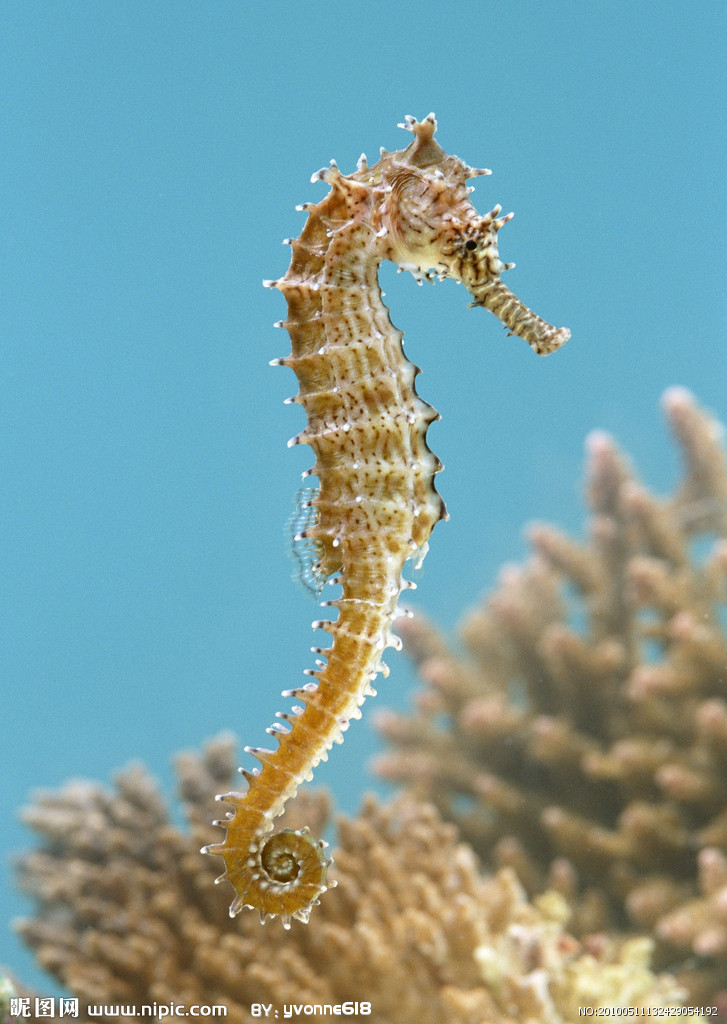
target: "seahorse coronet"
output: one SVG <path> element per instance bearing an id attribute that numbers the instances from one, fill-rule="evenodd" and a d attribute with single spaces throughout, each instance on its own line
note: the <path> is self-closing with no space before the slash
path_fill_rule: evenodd
<path id="1" fill-rule="evenodd" d="M 281 292 L 287 303 L 287 318 L 276 322 L 290 334 L 292 353 L 270 362 L 294 370 L 300 390 L 287 401 L 304 407 L 308 424 L 287 443 L 311 445 L 315 464 L 303 476 L 317 475 L 320 487 L 306 491 L 293 517 L 304 582 L 317 594 L 327 580 L 341 586 L 341 594 L 322 605 L 337 609 L 338 618 L 316 620 L 312 626 L 331 635 L 330 648 L 315 647 L 316 667 L 305 671 L 314 680 L 283 694 L 303 703 L 276 715 L 288 725 L 275 724 L 268 731 L 278 741 L 275 750 L 245 747 L 261 767 L 241 770 L 248 790 L 218 797 L 233 808 L 219 823 L 226 831 L 224 841 L 206 846 L 204 852 L 224 858 L 226 869 L 217 881 L 230 880 L 236 892 L 230 914 L 251 906 L 263 919 L 279 916 L 287 928 L 293 918 L 306 923 L 321 894 L 336 883 L 327 877 L 331 860 L 307 829 L 273 831 L 273 821 L 360 713 L 366 697 L 375 695 L 373 680 L 389 671 L 380 656 L 388 646 L 398 650 L 402 643 L 392 630 L 402 591 L 416 586 L 402 575 L 408 560 L 420 567 L 434 525 L 448 515 L 434 482 L 443 465 L 427 446 L 427 429 L 440 415 L 417 395 L 414 382 L 420 370 L 403 355 L 402 334 L 391 322 L 378 281 L 378 266 L 387 259 L 417 279 L 451 278 L 466 285 L 475 306 L 484 306 L 542 356 L 556 350 L 571 336 L 567 328 L 555 328 L 532 312 L 501 281 L 500 274 L 513 265 L 500 261 L 496 235 L 513 214 L 501 215 L 500 205 L 481 216 L 470 202 L 469 178 L 489 174 L 445 153 L 434 139 L 436 120 L 432 113 L 420 122 L 408 114 L 401 126 L 415 136 L 405 149 L 391 153 L 382 148 L 380 159 L 370 167 L 363 154 L 354 173 L 344 176 L 333 161 L 311 177 L 330 186 L 322 201 L 297 206 L 308 215 L 300 237 L 286 240 L 291 249 L 290 266 L 284 277 L 262 283 Z"/>

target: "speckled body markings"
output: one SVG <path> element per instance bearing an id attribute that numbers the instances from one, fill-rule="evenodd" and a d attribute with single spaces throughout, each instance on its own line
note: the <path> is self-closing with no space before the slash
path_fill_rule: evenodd
<path id="1" fill-rule="evenodd" d="M 471 204 L 466 179 L 490 172 L 471 168 L 441 149 L 434 139 L 436 121 L 432 114 L 421 122 L 409 117 L 403 126 L 415 135 L 407 149 L 383 155 L 371 168 L 362 156 L 357 172 L 344 177 L 333 164 L 312 177 L 331 186 L 328 195 L 318 204 L 304 204 L 309 216 L 300 238 L 291 241 L 292 261 L 284 278 L 267 284 L 283 293 L 289 311 L 281 325 L 290 333 L 292 354 L 274 362 L 294 370 L 300 390 L 292 400 L 305 408 L 308 426 L 289 444 L 309 444 L 316 458 L 310 471 L 320 482 L 299 509 L 307 551 L 304 572 L 315 588 L 326 578 L 341 585 L 340 597 L 324 603 L 338 610 L 337 618 L 313 623 L 332 637 L 330 648 L 313 648 L 319 656 L 310 684 L 283 694 L 300 702 L 268 731 L 278 739 L 277 749 L 247 748 L 261 767 L 243 772 L 248 790 L 219 797 L 233 808 L 220 823 L 226 829 L 225 840 L 204 849 L 225 859 L 224 875 L 237 890 L 230 914 L 248 906 L 267 916 L 306 921 L 320 894 L 330 887 L 324 845 L 305 830 L 272 832 L 274 819 L 356 717 L 377 675 L 388 671 L 381 658 L 385 648 L 400 646 L 391 629 L 402 590 L 412 585 L 402 578 L 406 560 L 423 558 L 432 529 L 447 513 L 433 482 L 442 465 L 426 444 L 427 427 L 439 415 L 415 393 L 416 367 L 404 357 L 401 332 L 392 325 L 378 285 L 378 264 L 389 259 L 418 277 L 451 277 L 465 284 L 476 306 L 484 306 L 542 356 L 566 342 L 570 332 L 547 324 L 518 300 L 502 282 L 496 234 L 511 215 L 500 217 L 499 206 L 482 217 Z"/>

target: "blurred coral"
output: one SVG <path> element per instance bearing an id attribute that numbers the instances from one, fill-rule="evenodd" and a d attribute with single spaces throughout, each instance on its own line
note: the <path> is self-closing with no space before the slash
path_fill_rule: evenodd
<path id="1" fill-rule="evenodd" d="M 512 866 L 531 895 L 550 885 L 564 894 L 574 909 L 574 933 L 649 931 L 658 942 L 658 963 L 671 966 L 699 1000 L 727 988 L 727 648 L 725 609 L 727 598 L 727 468 L 721 428 L 683 388 L 672 388 L 664 394 L 663 406 L 684 458 L 684 477 L 673 496 L 663 501 L 646 490 L 608 434 L 593 432 L 587 442 L 588 539 L 581 544 L 546 524 L 530 527 L 529 538 L 535 553 L 525 565 L 504 568 L 496 591 L 465 618 L 459 631 L 467 653 L 457 654 L 435 627 L 419 615 L 396 625 L 424 683 L 412 714 L 379 714 L 379 727 L 393 749 L 377 760 L 378 775 L 405 785 L 413 796 L 433 802 L 490 867 Z"/>
<path id="2" fill-rule="evenodd" d="M 507 1024 L 511 1021 L 556 1024 L 577 1019 L 578 1006 L 677 1006 L 680 994 L 672 977 L 656 978 L 649 969 L 650 941 L 639 938 L 619 947 L 606 941 L 588 948 L 565 933 L 566 901 L 554 891 L 529 904 L 511 869 L 487 880 L 480 875 L 471 849 L 457 842 L 454 827 L 441 822 L 433 808 L 404 797 L 385 807 L 369 798 L 358 818 L 341 820 L 334 872 L 342 884 L 327 895 L 311 924 L 285 931 L 278 920 L 263 926 L 253 914 L 231 919 L 227 911 L 229 894 L 214 886 L 215 863 L 199 854 L 215 792 L 229 786 L 235 761 L 232 741 L 224 737 L 209 744 L 202 756 L 184 755 L 176 761 L 189 831 L 174 826 L 154 781 L 138 766 L 119 774 L 113 793 L 93 783 L 70 782 L 61 792 L 40 794 L 24 819 L 42 837 L 41 849 L 24 855 L 19 864 L 22 885 L 38 904 L 37 916 L 20 923 L 20 931 L 42 965 L 81 1000 L 81 1021 L 87 1003 L 121 1004 L 112 1019 L 130 1018 L 123 1008 L 149 1003 L 225 1005 L 230 1024 L 260 1018 L 260 1004 L 271 1004 L 279 1016 L 294 1004 L 358 1004 L 357 1020 L 369 1016 L 379 1024 Z M 321 827 L 328 813 L 327 799 L 319 794 L 294 801 L 285 824 L 296 828 L 296 814 Z M 290 1020 L 309 1020 L 312 1012 L 291 1010 Z"/>

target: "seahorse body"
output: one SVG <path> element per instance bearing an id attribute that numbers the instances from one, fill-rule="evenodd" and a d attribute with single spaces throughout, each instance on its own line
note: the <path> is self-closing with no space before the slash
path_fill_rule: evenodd
<path id="1" fill-rule="evenodd" d="M 291 355 L 273 362 L 294 370 L 300 389 L 292 400 L 304 406 L 308 421 L 305 429 L 288 443 L 312 446 L 320 489 L 309 498 L 317 512 L 304 531 L 304 539 L 314 544 L 318 559 L 312 570 L 317 579 L 334 578 L 341 586 L 340 598 L 322 603 L 339 609 L 336 620 L 313 623 L 332 637 L 331 647 L 320 650 L 313 682 L 284 694 L 302 702 L 268 731 L 279 740 L 276 750 L 249 748 L 261 768 L 243 772 L 249 789 L 219 797 L 234 808 L 223 821 L 227 838 L 204 851 L 224 857 L 226 870 L 219 880 L 230 879 L 237 893 L 229 912 L 234 915 L 245 905 L 259 910 L 262 918 L 279 915 L 287 928 L 292 917 L 306 922 L 319 895 L 329 886 L 324 844 L 303 831 L 284 830 L 270 835 L 275 817 L 356 717 L 379 672 L 389 672 L 381 660 L 384 649 L 401 645 L 391 630 L 402 589 L 412 586 L 401 577 L 406 560 L 423 558 L 432 529 L 447 513 L 433 481 L 442 466 L 425 442 L 428 426 L 439 414 L 415 393 L 416 367 L 403 356 L 402 333 L 393 327 L 378 284 L 378 266 L 386 258 L 420 277 L 452 277 L 465 283 L 475 304 L 491 310 L 513 333 L 525 338 L 539 355 L 551 352 L 569 339 L 569 330 L 550 326 L 521 303 L 502 282 L 496 234 L 511 215 L 499 217 L 500 207 L 481 217 L 470 203 L 466 179 L 489 171 L 471 169 L 456 157 L 447 155 L 434 140 L 434 115 L 420 122 L 408 117 L 405 126 L 415 137 L 406 150 L 383 154 L 371 168 L 362 156 L 357 172 L 344 177 L 333 164 L 312 177 L 331 186 L 321 203 L 303 205 L 309 216 L 300 238 L 292 241 L 292 261 L 284 278 L 267 284 L 283 292 L 288 305 L 285 326 L 293 343 Z"/>

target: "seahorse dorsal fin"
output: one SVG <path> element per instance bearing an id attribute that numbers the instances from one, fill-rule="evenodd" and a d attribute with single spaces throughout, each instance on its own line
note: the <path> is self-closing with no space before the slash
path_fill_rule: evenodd
<path id="1" fill-rule="evenodd" d="M 329 575 L 324 566 L 325 547 L 321 539 L 310 535 L 310 531 L 318 524 L 320 517 L 315 501 L 320 492 L 320 487 L 301 487 L 293 497 L 293 510 L 286 524 L 286 533 L 289 553 L 297 565 L 291 577 L 302 586 L 311 597 L 317 601 Z"/>

